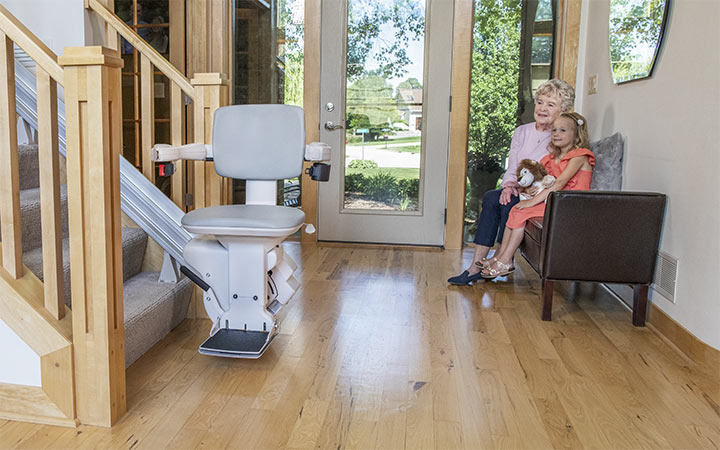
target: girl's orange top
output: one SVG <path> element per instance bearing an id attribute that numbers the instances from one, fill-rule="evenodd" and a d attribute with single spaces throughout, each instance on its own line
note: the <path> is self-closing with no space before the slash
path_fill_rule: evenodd
<path id="1" fill-rule="evenodd" d="M 577 148 L 569 151 L 558 163 L 550 153 L 539 161 L 543 164 L 548 174 L 557 177 L 566 169 L 571 159 L 580 156 L 588 156 L 589 162 L 592 166 L 596 165 L 594 155 L 590 150 L 582 148 Z M 542 217 L 544 214 L 546 203 L 544 202 L 528 208 L 522 209 L 513 208 L 510 213 L 506 225 L 509 229 L 515 229 L 524 227 L 527 220 L 533 217 Z M 578 170 L 574 176 L 564 185 L 563 190 L 589 190 L 592 179 L 592 171 L 584 170 Z"/>

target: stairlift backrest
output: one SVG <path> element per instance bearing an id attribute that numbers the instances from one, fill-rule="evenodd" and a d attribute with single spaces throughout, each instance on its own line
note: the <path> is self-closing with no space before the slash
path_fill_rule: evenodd
<path id="1" fill-rule="evenodd" d="M 305 149 L 305 134 L 304 113 L 302 108 L 289 105 L 234 105 L 217 109 L 214 116 L 213 139 L 213 153 L 216 172 L 222 176 L 239 179 L 252 180 L 276 180 L 296 177 L 301 174 Z"/>

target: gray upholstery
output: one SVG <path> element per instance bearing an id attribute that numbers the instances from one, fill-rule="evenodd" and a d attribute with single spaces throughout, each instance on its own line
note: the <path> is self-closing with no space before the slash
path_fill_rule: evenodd
<path id="1" fill-rule="evenodd" d="M 591 186 L 591 190 L 606 190 L 617 191 L 621 190 L 622 184 L 622 164 L 624 144 L 621 133 L 616 133 L 611 136 L 590 143 L 590 150 L 595 154 L 595 164 Z"/>
<path id="2" fill-rule="evenodd" d="M 213 156 L 216 170 L 219 175 L 231 178 L 251 180 L 272 180 L 294 178 L 302 172 L 305 144 L 304 112 L 300 107 L 288 105 L 235 105 L 217 109 L 214 116 L 213 137 Z"/>
<path id="3" fill-rule="evenodd" d="M 198 209 L 187 213 L 182 219 L 182 225 L 186 227 L 197 227 L 210 228 L 214 227 L 223 228 L 229 227 L 238 228 L 283 229 L 296 227 L 304 223 L 305 215 L 301 209 L 269 205 L 225 205 Z"/>

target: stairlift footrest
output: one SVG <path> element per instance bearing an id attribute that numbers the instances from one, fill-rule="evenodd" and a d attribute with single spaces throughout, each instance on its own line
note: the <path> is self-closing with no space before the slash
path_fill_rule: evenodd
<path id="1" fill-rule="evenodd" d="M 255 359 L 260 357 L 274 338 L 275 334 L 271 336 L 271 332 L 257 331 L 248 331 L 224 328 L 219 330 L 205 341 L 198 349 L 200 353 L 210 355 L 227 357 Z"/>

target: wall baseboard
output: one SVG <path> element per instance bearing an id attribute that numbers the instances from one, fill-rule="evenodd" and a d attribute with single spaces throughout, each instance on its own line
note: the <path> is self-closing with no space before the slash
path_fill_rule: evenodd
<path id="1" fill-rule="evenodd" d="M 648 327 L 662 338 L 673 346 L 691 360 L 701 366 L 709 372 L 716 374 L 720 372 L 720 351 L 703 342 L 670 317 L 651 301 L 649 305 Z M 631 287 L 623 285 L 603 285 L 623 301 L 628 307 L 632 308 L 633 292 Z"/>
<path id="2" fill-rule="evenodd" d="M 700 340 L 670 317 L 655 305 L 651 303 L 648 321 L 648 327 L 670 343 L 694 362 L 701 366 L 709 372 L 715 374 L 720 373 L 720 350 L 717 350 Z"/>

